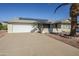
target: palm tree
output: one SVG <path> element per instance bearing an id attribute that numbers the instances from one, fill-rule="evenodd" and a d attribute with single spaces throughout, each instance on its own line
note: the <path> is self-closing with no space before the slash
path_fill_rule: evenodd
<path id="1" fill-rule="evenodd" d="M 77 17 L 79 14 L 79 4 L 77 3 L 70 3 L 72 4 L 66 3 L 64 3 L 60 5 L 55 9 L 55 13 L 61 6 L 68 5 L 70 5 L 70 14 L 69 12 L 71 19 L 71 29 L 70 36 L 75 36 L 76 34 L 77 22 Z"/>

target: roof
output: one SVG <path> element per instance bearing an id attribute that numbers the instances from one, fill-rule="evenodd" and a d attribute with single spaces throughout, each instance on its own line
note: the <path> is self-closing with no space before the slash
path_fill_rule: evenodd
<path id="1" fill-rule="evenodd" d="M 60 20 L 54 22 L 56 23 L 66 23 L 70 24 L 72 22 L 68 19 L 66 20 Z"/>
<path id="2" fill-rule="evenodd" d="M 40 19 L 28 18 L 24 18 L 18 17 L 20 18 L 15 18 L 9 21 L 4 21 L 7 23 L 43 23 L 48 24 L 53 22 L 46 20 L 48 19 Z"/>
<path id="3" fill-rule="evenodd" d="M 13 19 L 9 21 L 5 21 L 5 23 L 17 23 L 15 24 L 20 23 L 24 23 L 22 24 L 26 23 L 24 24 L 29 23 L 39 23 L 50 24 L 59 23 L 63 23 L 70 24 L 71 23 L 70 19 L 64 20 L 58 20 L 54 21 L 46 19 L 39 19 L 29 18 L 25 18 L 19 17 L 17 18 L 13 18 Z M 78 21 L 78 23 L 79 23 L 79 22 Z"/>
<path id="4" fill-rule="evenodd" d="M 64 23 L 71 23 L 71 21 L 69 20 L 64 20 L 60 22 Z"/>

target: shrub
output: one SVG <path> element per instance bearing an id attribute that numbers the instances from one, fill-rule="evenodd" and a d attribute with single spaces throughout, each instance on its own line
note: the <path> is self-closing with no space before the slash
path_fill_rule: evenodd
<path id="1" fill-rule="evenodd" d="M 4 24 L 0 23 L 0 30 L 7 30 L 7 25 L 2 25 Z"/>
<path id="2" fill-rule="evenodd" d="M 0 30 L 2 30 L 3 26 L 1 22 L 0 25 Z"/>

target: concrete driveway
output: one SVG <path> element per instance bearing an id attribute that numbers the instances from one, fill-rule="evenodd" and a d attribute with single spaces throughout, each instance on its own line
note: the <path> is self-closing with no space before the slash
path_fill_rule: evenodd
<path id="1" fill-rule="evenodd" d="M 44 34 L 34 33 L 19 33 L 17 34 L 6 34 L 4 37 L 0 38 L 0 55 L 5 56 L 11 56 L 9 55 L 16 56 L 29 56 L 27 55 L 31 56 L 29 55 L 34 56 L 56 56 L 59 55 L 57 56 L 63 55 L 61 56 L 65 55 L 69 55 L 67 56 L 71 55 L 69 56 L 74 55 L 79 55 L 79 49 L 73 47 L 62 42 L 56 40 L 49 37 Z"/>

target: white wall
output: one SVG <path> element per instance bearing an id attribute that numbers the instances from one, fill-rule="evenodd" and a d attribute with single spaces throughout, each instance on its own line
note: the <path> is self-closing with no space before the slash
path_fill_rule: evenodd
<path id="1" fill-rule="evenodd" d="M 49 32 L 48 28 L 44 28 L 42 32 L 43 33 L 49 33 Z"/>
<path id="2" fill-rule="evenodd" d="M 53 32 L 56 33 L 60 33 L 64 31 L 66 32 L 70 32 L 70 25 L 65 24 L 61 24 L 61 28 L 59 28 L 55 29 L 57 28 L 53 28 Z"/>
<path id="3" fill-rule="evenodd" d="M 58 33 L 62 32 L 61 28 L 56 28 L 58 29 L 54 28 L 53 29 L 53 33 Z"/>
<path id="4" fill-rule="evenodd" d="M 68 25 L 64 24 L 66 25 L 62 24 L 61 27 L 62 31 L 69 32 L 70 32 L 71 26 L 67 24 Z"/>
<path id="5" fill-rule="evenodd" d="M 12 33 L 12 24 L 8 24 L 8 33 Z"/>

